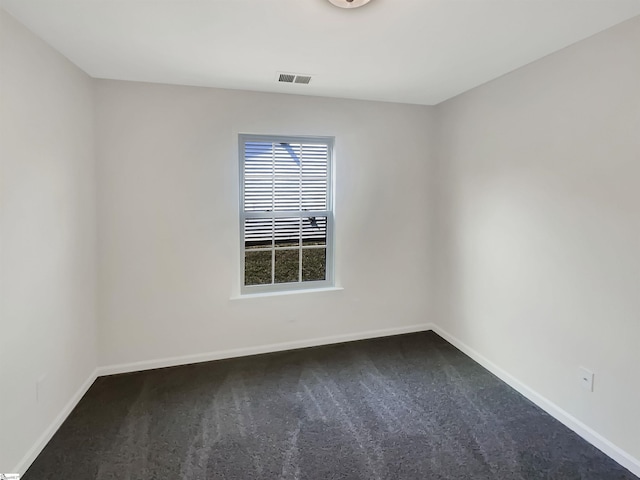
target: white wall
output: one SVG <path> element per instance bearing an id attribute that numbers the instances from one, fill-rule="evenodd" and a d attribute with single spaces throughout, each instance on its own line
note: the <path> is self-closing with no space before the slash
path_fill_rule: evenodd
<path id="1" fill-rule="evenodd" d="M 449 333 L 640 460 L 640 138 L 640 18 L 636 18 L 442 104 L 437 107 L 439 135 L 437 220 L 435 245 L 439 300 L 437 323 Z M 578 386 L 578 366 L 584 366 L 595 372 L 595 392 L 587 393 Z"/>
<path id="2" fill-rule="evenodd" d="M 434 108 L 402 105 L 123 82 L 91 80 L 0 10 L 2 73 L 0 121 L 2 165 L 0 371 L 1 396 L 0 423 L 12 436 L 0 435 L 0 471 L 12 470 L 34 446 L 97 365 L 109 366 L 164 359 L 263 346 L 390 329 L 410 329 L 435 319 L 439 326 L 636 457 L 640 459 L 640 348 L 640 295 L 640 195 L 636 185 L 640 175 L 640 56 L 640 19 L 635 19 Z M 341 291 L 234 300 L 238 292 L 238 190 L 237 133 L 336 135 L 336 272 Z M 596 371 L 596 392 L 589 394 L 578 388 L 579 364 Z M 35 401 L 35 381 L 44 377 L 41 400 Z M 96 333 L 95 277 L 97 278 L 99 328 Z M 100 236 L 96 252 L 96 217 Z M 93 147 L 99 162 L 94 172 Z"/>
<path id="3" fill-rule="evenodd" d="M 100 364 L 107 366 L 344 335 L 389 328 L 399 329 L 427 322 L 430 262 L 428 205 L 432 141 L 429 134 L 431 111 L 426 107 L 199 88 L 98 80 L 96 87 L 99 217 Z M 237 133 L 249 133 L 336 136 L 336 272 L 341 291 L 234 300 L 239 288 L 238 166 Z"/>
<path id="4" fill-rule="evenodd" d="M 92 88 L 91 79 L 50 47 L 37 38 L 0 8 L 0 96 L 1 222 L 0 284 L 1 288 L 0 347 L 0 472 L 14 471 L 83 384 L 92 374 L 96 366 L 95 246 L 96 242 Z M 44 377 L 39 402 L 36 402 L 36 381 Z"/>

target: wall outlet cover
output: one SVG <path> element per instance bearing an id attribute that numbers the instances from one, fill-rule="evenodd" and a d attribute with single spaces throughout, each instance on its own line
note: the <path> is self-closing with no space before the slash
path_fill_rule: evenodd
<path id="1" fill-rule="evenodd" d="M 582 387 L 585 391 L 593 392 L 594 386 L 594 373 L 584 367 L 579 367 L 580 382 Z"/>

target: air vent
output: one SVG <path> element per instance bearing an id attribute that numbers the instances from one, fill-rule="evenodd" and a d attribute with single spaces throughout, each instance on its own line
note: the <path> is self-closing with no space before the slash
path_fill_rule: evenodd
<path id="1" fill-rule="evenodd" d="M 278 82 L 284 83 L 309 84 L 312 77 L 309 75 L 290 73 L 278 73 L 277 78 Z"/>
<path id="2" fill-rule="evenodd" d="M 309 84 L 310 80 L 311 80 L 311 76 L 303 75 L 297 75 L 295 79 L 295 83 L 302 84 Z"/>
<path id="3" fill-rule="evenodd" d="M 278 80 L 279 82 L 288 83 L 293 83 L 295 79 L 296 76 L 293 74 L 288 74 L 280 73 L 279 76 Z"/>

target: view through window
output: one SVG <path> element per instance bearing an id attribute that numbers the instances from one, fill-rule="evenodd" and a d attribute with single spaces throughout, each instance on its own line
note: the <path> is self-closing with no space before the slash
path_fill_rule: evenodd
<path id="1" fill-rule="evenodd" d="M 322 287 L 332 285 L 333 279 L 333 268 L 331 175 L 333 139 L 325 137 L 293 137 L 240 135 L 241 184 L 241 220 L 243 293 Z"/>

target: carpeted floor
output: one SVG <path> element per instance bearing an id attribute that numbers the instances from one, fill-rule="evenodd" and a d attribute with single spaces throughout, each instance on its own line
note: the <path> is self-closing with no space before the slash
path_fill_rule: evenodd
<path id="1" fill-rule="evenodd" d="M 197 479 L 253 480 L 404 479 L 563 479 L 623 480 L 637 478 L 573 433 L 432 332 L 428 332 L 367 341 L 99 378 L 25 475 L 23 479 L 124 480 Z"/>

